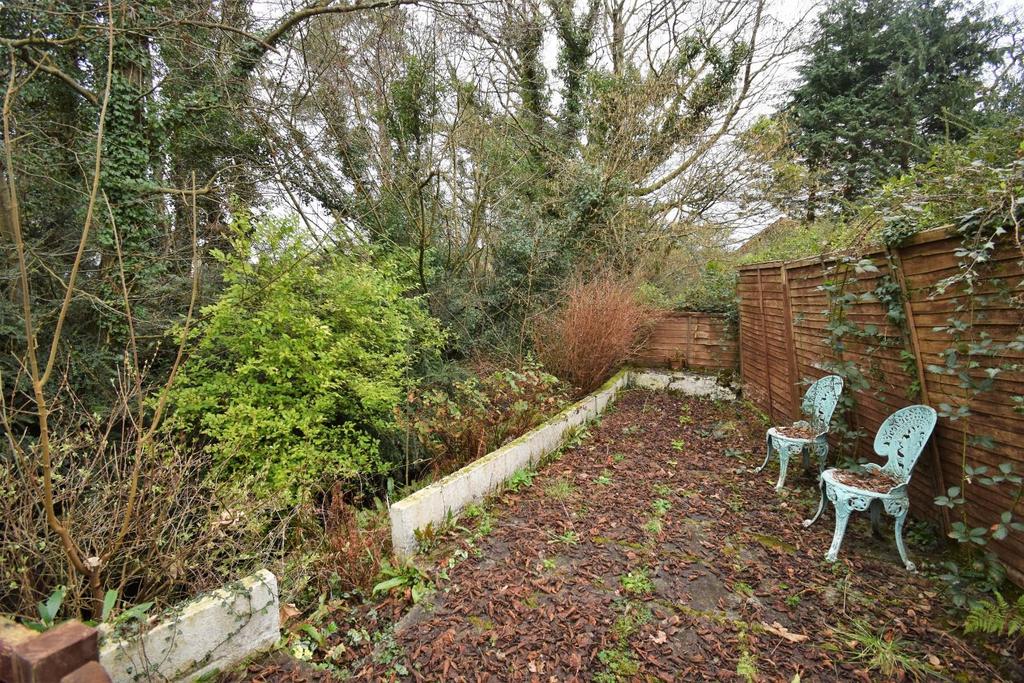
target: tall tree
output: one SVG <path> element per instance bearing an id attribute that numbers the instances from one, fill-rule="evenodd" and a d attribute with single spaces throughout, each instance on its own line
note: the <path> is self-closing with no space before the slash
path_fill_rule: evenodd
<path id="1" fill-rule="evenodd" d="M 1001 19 L 987 14 L 984 5 L 968 0 L 833 0 L 820 16 L 817 33 L 806 62 L 799 68 L 800 80 L 787 109 L 797 129 L 796 146 L 818 183 L 808 192 L 807 213 L 810 221 L 822 207 L 836 207 L 839 201 L 856 198 L 878 182 L 908 168 L 914 162 L 926 157 L 929 142 L 942 137 L 959 138 L 966 134 L 974 121 L 987 67 L 1000 63 L 1003 50 L 997 45 L 1005 27 Z"/>

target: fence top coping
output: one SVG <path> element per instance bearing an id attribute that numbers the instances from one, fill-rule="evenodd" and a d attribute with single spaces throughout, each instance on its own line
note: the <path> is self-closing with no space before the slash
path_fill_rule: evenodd
<path id="1" fill-rule="evenodd" d="M 753 271 L 765 269 L 784 268 L 788 270 L 802 266 L 834 259 L 844 254 L 844 251 L 834 251 L 792 260 L 783 260 L 779 259 L 742 265 L 737 270 L 742 271 Z M 943 240 L 950 237 L 955 226 L 950 224 L 924 230 L 909 237 L 900 243 L 899 247 L 915 246 Z M 872 245 L 867 249 L 859 252 L 863 255 L 877 254 L 885 252 L 887 248 L 883 246 Z"/>
<path id="2" fill-rule="evenodd" d="M 664 311 L 664 317 L 700 317 L 723 318 L 727 317 L 727 314 L 720 312 L 709 312 L 694 310 L 676 310 L 671 309 Z"/>

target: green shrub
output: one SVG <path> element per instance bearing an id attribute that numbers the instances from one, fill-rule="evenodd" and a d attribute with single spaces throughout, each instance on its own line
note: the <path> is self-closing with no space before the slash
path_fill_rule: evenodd
<path id="1" fill-rule="evenodd" d="M 244 219 L 236 226 L 232 255 L 214 254 L 223 263 L 225 290 L 217 301 L 203 310 L 203 322 L 195 332 L 196 347 L 182 370 L 173 393 L 168 427 L 203 439 L 213 455 L 219 476 L 251 480 L 257 495 L 276 496 L 285 504 L 329 487 L 336 481 L 350 482 L 361 475 L 387 472 L 390 458 L 381 445 L 396 432 L 394 410 L 413 386 L 411 367 L 441 345 L 442 334 L 417 299 L 406 296 L 405 278 L 391 263 L 312 251 L 294 220 L 267 219 L 251 227 Z"/>
<path id="2" fill-rule="evenodd" d="M 524 433 L 558 410 L 567 400 L 559 380 L 536 365 L 528 364 L 521 371 L 501 369 L 482 378 L 472 377 L 446 388 L 433 388 L 410 394 L 406 412 L 403 418 L 406 427 L 417 436 L 428 456 L 434 474 L 446 473 L 485 454 Z"/>

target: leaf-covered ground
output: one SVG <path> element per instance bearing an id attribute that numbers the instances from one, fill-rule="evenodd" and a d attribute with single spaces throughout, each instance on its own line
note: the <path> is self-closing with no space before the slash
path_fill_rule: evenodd
<path id="1" fill-rule="evenodd" d="M 831 538 L 833 517 L 828 513 L 807 530 L 800 523 L 817 502 L 812 476 L 795 469 L 783 494 L 773 492 L 773 472 L 750 473 L 762 456 L 764 426 L 740 403 L 716 403 L 667 393 L 626 392 L 589 434 L 516 491 L 507 491 L 443 538 L 421 563 L 438 589 L 389 627 L 381 614 L 397 619 L 396 596 L 376 606 L 334 615 L 339 626 L 320 649 L 335 658 L 334 672 L 346 670 L 359 679 L 484 680 L 778 680 L 1021 679 L 1024 670 L 1009 652 L 964 641 L 947 616 L 941 583 L 903 571 L 891 538 L 872 539 L 866 517 L 852 520 L 837 564 L 822 560 Z M 278 659 L 252 666 L 247 674 L 262 680 L 308 680 L 322 677 Z M 928 544 L 910 533 L 909 553 L 920 564 L 927 560 Z M 371 610 L 376 635 L 363 639 L 358 629 Z"/>

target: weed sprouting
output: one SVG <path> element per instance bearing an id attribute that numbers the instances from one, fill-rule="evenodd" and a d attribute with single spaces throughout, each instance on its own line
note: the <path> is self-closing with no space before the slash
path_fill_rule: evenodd
<path id="1" fill-rule="evenodd" d="M 557 477 L 549 482 L 544 491 L 547 496 L 555 500 L 561 501 L 570 498 L 575 491 L 575 487 L 570 481 L 563 477 Z"/>
<path id="2" fill-rule="evenodd" d="M 518 470 L 507 480 L 505 485 L 507 489 L 513 492 L 518 492 L 520 489 L 532 486 L 533 480 L 536 475 L 535 471 L 523 468 Z"/>
<path id="3" fill-rule="evenodd" d="M 569 530 L 559 534 L 549 532 L 550 539 L 547 543 L 552 544 L 561 544 L 569 546 L 575 546 L 579 544 L 579 535 L 574 530 Z"/>
<path id="4" fill-rule="evenodd" d="M 640 568 L 640 569 L 632 571 L 620 577 L 620 583 L 624 591 L 629 594 L 639 596 L 646 595 L 654 591 L 655 586 L 650 578 L 648 568 Z"/>
<path id="5" fill-rule="evenodd" d="M 908 650 L 906 642 L 894 632 L 886 633 L 885 628 L 877 632 L 863 619 L 854 619 L 849 629 L 837 628 L 833 629 L 842 640 L 845 651 L 851 655 L 851 659 L 861 662 L 869 669 L 876 671 L 887 678 L 905 675 L 917 680 L 930 679 L 937 675 L 936 669 Z"/>

